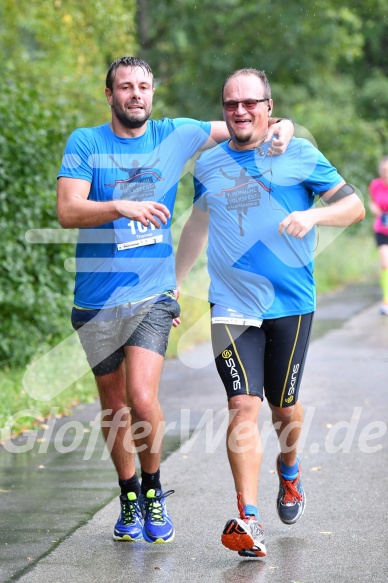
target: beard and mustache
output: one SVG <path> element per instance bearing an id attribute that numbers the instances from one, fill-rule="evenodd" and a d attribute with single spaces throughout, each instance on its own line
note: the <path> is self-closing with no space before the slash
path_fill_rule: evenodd
<path id="1" fill-rule="evenodd" d="M 142 127 L 149 118 L 152 112 L 152 105 L 148 106 L 142 103 L 142 105 L 137 101 L 132 101 L 128 102 L 123 106 L 113 99 L 112 105 L 112 109 L 116 117 L 120 122 L 123 126 L 129 129 L 136 129 Z M 126 108 L 131 105 L 141 105 L 142 108 L 143 106 L 143 110 L 134 112 L 130 113 L 132 112 Z"/>

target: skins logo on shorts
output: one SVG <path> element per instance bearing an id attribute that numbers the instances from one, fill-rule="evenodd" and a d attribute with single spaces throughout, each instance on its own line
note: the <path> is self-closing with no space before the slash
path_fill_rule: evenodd
<path id="1" fill-rule="evenodd" d="M 232 351 L 228 350 L 224 350 L 222 353 L 222 357 L 225 359 L 227 359 L 231 357 L 232 355 Z"/>
<path id="2" fill-rule="evenodd" d="M 295 395 L 294 396 L 295 391 L 295 387 L 297 379 L 297 377 L 299 369 L 299 362 L 298 364 L 294 365 L 292 371 L 290 386 L 288 390 L 288 397 L 284 400 L 287 404 L 291 403 L 294 399 Z"/>

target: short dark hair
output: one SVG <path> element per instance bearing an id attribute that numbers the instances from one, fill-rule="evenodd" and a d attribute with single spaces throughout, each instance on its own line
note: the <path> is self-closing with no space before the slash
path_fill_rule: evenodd
<path id="1" fill-rule="evenodd" d="M 134 57 L 129 56 L 125 56 L 117 59 L 110 65 L 106 78 L 106 87 L 111 91 L 113 91 L 113 84 L 115 77 L 116 72 L 119 67 L 139 67 L 143 69 L 147 73 L 151 75 L 152 79 L 152 86 L 154 86 L 154 79 L 152 70 L 150 66 L 147 62 L 142 59 Z"/>
<path id="2" fill-rule="evenodd" d="M 267 77 L 264 70 L 258 70 L 254 68 L 244 68 L 235 71 L 230 74 L 225 80 L 223 84 L 222 89 L 221 97 L 223 102 L 224 94 L 224 90 L 227 83 L 234 77 L 242 75 L 253 75 L 259 78 L 263 84 L 264 90 L 264 98 L 271 99 L 271 88 Z"/>

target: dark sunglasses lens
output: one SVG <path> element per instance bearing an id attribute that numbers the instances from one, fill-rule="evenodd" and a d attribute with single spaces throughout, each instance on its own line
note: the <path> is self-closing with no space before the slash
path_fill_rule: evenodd
<path id="1" fill-rule="evenodd" d="M 234 111 L 236 110 L 238 106 L 238 102 L 234 101 L 228 101 L 224 103 L 224 108 L 228 111 Z"/>
<path id="2" fill-rule="evenodd" d="M 244 107 L 248 109 L 252 109 L 252 108 L 256 107 L 256 106 L 258 102 L 255 100 L 247 99 L 249 100 L 244 100 L 243 103 Z"/>
<path id="3" fill-rule="evenodd" d="M 245 109 L 254 109 L 258 104 L 261 100 L 248 99 L 240 102 L 234 101 L 230 101 L 224 102 L 224 108 L 228 111 L 236 111 L 239 103 L 242 103 Z"/>

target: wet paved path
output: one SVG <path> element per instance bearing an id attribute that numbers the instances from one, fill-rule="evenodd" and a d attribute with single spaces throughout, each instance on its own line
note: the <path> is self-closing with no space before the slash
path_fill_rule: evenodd
<path id="1" fill-rule="evenodd" d="M 58 453 L 51 442 L 46 455 L 34 450 L 25 455 L 1 452 L 0 515 L 1 581 L 19 580 L 24 582 L 111 581 L 233 581 L 240 579 L 263 582 L 386 581 L 387 506 L 385 501 L 388 478 L 382 469 L 387 466 L 387 435 L 377 436 L 387 418 L 387 395 L 388 361 L 388 321 L 377 314 L 378 289 L 358 286 L 325 297 L 319 304 L 314 325 L 314 335 L 301 392 L 308 424 L 302 456 L 309 507 L 299 524 L 289 528 L 280 523 L 274 512 L 277 484 L 272 469 L 277 442 L 268 434 L 261 477 L 261 509 L 266 528 L 268 556 L 265 561 L 242 561 L 222 548 L 218 542 L 223 523 L 236 512 L 233 491 L 222 439 L 215 440 L 217 422 L 222 423 L 226 411 L 223 393 L 213 366 L 197 369 L 177 360 L 166 363 L 161 391 L 167 422 L 173 425 L 170 442 L 174 445 L 199 423 L 205 410 L 213 411 L 214 421 L 212 432 L 203 431 L 186 443 L 187 451 L 177 451 L 163 463 L 163 481 L 166 489 L 174 486 L 177 494 L 169 499 L 169 507 L 177 525 L 177 539 L 173 545 L 160 548 L 141 544 L 137 546 L 113 543 L 110 533 L 118 511 L 116 500 L 104 507 L 116 492 L 114 473 L 109 462 L 101 460 L 103 445 L 99 440 L 89 461 L 83 460 L 91 438 L 91 431 L 73 453 Z M 97 405 L 78 408 L 73 419 L 88 428 L 98 411 Z M 206 345 L 191 351 L 194 366 L 209 353 Z M 22 577 L 21 572 L 56 545 L 56 549 Z M 384 444 L 383 448 L 372 455 L 361 449 Z M 332 330 L 318 339 L 319 328 Z M 269 421 L 264 410 L 260 423 Z"/>

